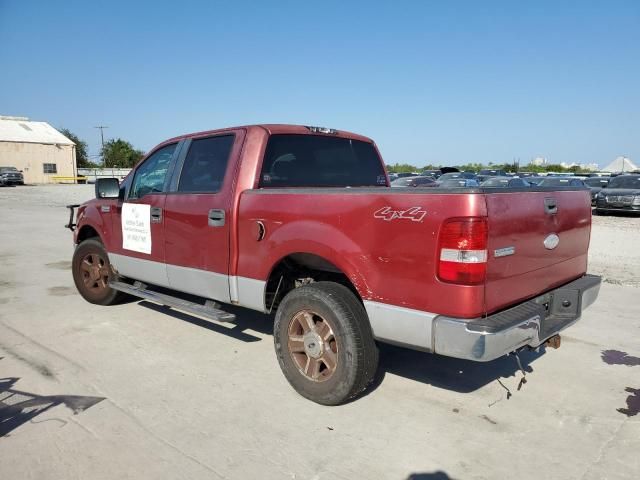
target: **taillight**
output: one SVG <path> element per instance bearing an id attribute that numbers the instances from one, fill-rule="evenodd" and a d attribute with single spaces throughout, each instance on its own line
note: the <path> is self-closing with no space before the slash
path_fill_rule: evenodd
<path id="1" fill-rule="evenodd" d="M 487 257 L 487 223 L 485 218 L 474 217 L 458 218 L 446 220 L 439 235 L 439 253 L 438 276 L 440 280 L 457 284 L 476 285 L 484 282 L 486 273 Z"/>

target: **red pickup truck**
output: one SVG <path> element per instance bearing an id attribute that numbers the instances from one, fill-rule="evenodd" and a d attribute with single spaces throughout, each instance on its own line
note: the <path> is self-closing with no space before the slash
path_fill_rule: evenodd
<path id="1" fill-rule="evenodd" d="M 586 274 L 591 222 L 590 191 L 582 187 L 537 188 L 392 189 L 374 141 L 360 135 L 326 128 L 283 125 L 258 125 L 195 133 L 166 140 L 151 151 L 120 184 L 117 179 L 100 179 L 96 184 L 96 198 L 71 209 L 69 226 L 74 232 L 73 276 L 79 293 L 90 302 L 108 306 L 130 294 L 216 321 L 234 321 L 222 304 L 232 304 L 275 315 L 274 340 L 277 359 L 286 378 L 301 395 L 327 406 L 345 402 L 365 389 L 376 371 L 378 359 L 377 341 L 475 361 L 488 361 L 523 348 L 537 348 L 579 319 L 582 312 L 598 295 L 601 278 Z"/>

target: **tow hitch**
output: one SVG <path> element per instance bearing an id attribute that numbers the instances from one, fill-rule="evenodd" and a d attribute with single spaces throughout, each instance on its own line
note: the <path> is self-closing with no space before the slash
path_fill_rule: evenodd
<path id="1" fill-rule="evenodd" d="M 73 232 L 75 229 L 77 224 L 74 222 L 75 212 L 75 208 L 77 208 L 81 205 L 77 204 L 72 204 L 74 205 L 68 205 L 65 207 L 69 209 L 69 223 L 64 226 L 69 229 Z"/>

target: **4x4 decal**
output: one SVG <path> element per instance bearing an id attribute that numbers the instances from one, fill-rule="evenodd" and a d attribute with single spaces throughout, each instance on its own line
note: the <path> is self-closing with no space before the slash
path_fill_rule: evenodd
<path id="1" fill-rule="evenodd" d="M 381 208 L 374 213 L 374 218 L 378 218 L 387 221 L 391 221 L 397 219 L 405 219 L 420 223 L 428 213 L 420 207 L 411 207 L 405 210 L 393 210 L 389 205 Z"/>

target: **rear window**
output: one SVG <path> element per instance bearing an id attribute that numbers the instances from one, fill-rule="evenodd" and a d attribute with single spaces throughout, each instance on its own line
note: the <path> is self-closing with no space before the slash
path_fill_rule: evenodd
<path id="1" fill-rule="evenodd" d="M 592 187 L 603 187 L 607 185 L 609 181 L 609 179 L 596 178 L 588 178 L 584 180 L 585 184 Z"/>
<path id="2" fill-rule="evenodd" d="M 538 185 L 545 187 L 560 187 L 577 186 L 581 186 L 583 185 L 582 181 L 578 179 L 562 178 L 546 178 Z"/>
<path id="3" fill-rule="evenodd" d="M 493 187 L 508 187 L 509 185 L 510 180 L 508 179 L 504 179 L 492 178 L 494 179 L 489 179 L 484 182 L 483 182 L 482 186 Z"/>
<path id="4" fill-rule="evenodd" d="M 370 143 L 351 139 L 310 135 L 272 135 L 269 139 L 266 150 L 259 183 L 261 187 L 345 187 L 386 186 L 386 176 L 380 159 L 374 146 Z"/>

